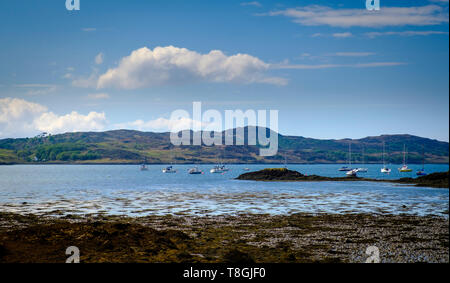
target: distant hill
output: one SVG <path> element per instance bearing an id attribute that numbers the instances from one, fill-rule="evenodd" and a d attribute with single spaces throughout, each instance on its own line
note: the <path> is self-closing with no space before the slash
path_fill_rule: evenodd
<path id="1" fill-rule="evenodd" d="M 368 163 L 381 163 L 383 142 L 386 144 L 386 163 L 401 163 L 403 158 L 403 146 L 406 145 L 408 152 L 408 163 L 422 163 L 422 152 L 425 152 L 425 163 L 449 163 L 449 143 L 410 135 L 385 135 L 352 140 L 348 139 L 334 140 L 324 140 L 294 136 L 287 136 L 279 134 L 279 149 L 277 155 L 269 157 L 259 157 L 259 146 L 182 146 L 176 147 L 171 144 L 169 133 L 163 133 L 143 132 L 131 130 L 115 130 L 103 132 L 80 132 L 30 138 L 8 139 L 0 139 L 0 164 L 36 163 L 140 163 L 145 160 L 149 163 L 216 163 L 219 159 L 225 163 L 283 163 L 286 157 L 288 163 L 347 163 L 349 141 L 352 145 L 352 162 L 357 163 L 362 162 L 364 149 L 364 160 Z M 244 133 L 249 132 L 247 126 Z"/>

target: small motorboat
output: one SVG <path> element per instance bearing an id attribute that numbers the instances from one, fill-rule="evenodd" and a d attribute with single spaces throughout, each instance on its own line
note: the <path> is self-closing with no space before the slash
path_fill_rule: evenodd
<path id="1" fill-rule="evenodd" d="M 244 168 L 243 171 L 250 171 L 250 168 Z"/>
<path id="2" fill-rule="evenodd" d="M 167 166 L 167 167 L 162 169 L 162 172 L 165 173 L 175 173 L 177 172 L 174 168 L 173 170 L 173 166 Z"/>
<path id="3" fill-rule="evenodd" d="M 222 170 L 221 166 L 217 165 L 213 167 L 210 171 L 210 173 L 223 173 L 226 171 Z"/>
<path id="4" fill-rule="evenodd" d="M 147 165 L 146 164 L 142 164 L 140 167 L 140 170 L 143 171 L 147 171 L 148 169 Z"/>
<path id="5" fill-rule="evenodd" d="M 191 174 L 203 174 L 203 173 L 202 171 L 197 168 L 199 167 L 194 167 L 190 169 L 189 169 L 188 173 Z"/>
<path id="6" fill-rule="evenodd" d="M 229 171 L 229 169 L 224 166 L 226 165 L 217 165 L 213 167 L 210 171 L 210 173 L 224 173 Z"/>

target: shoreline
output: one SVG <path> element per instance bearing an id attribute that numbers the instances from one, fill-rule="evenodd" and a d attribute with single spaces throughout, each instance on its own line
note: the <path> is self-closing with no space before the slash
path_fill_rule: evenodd
<path id="1" fill-rule="evenodd" d="M 0 163 L 0 166 L 5 165 L 5 166 L 16 165 L 141 165 L 142 161 L 138 162 L 82 162 L 21 162 L 6 162 Z M 227 165 L 278 165 L 283 166 L 279 162 L 275 162 L 271 163 L 270 162 L 262 163 L 240 163 L 232 162 L 230 163 L 224 163 Z M 346 165 L 347 163 L 343 162 L 341 163 L 290 163 L 287 165 Z M 217 163 L 212 162 L 208 162 L 204 163 L 201 162 L 197 163 L 177 163 L 174 165 L 217 165 Z M 352 163 L 355 165 L 384 165 L 381 163 Z M 147 162 L 146 165 L 169 165 L 172 163 L 161 163 Z M 424 165 L 448 165 L 448 162 L 443 162 L 441 163 L 427 163 Z M 408 163 L 411 165 L 421 165 L 421 163 Z M 390 164 L 397 167 L 403 164 Z"/>
<path id="2" fill-rule="evenodd" d="M 364 262 L 367 257 L 365 253 L 368 246 L 378 246 L 381 262 L 449 262 L 449 220 L 442 217 L 434 216 L 351 214 L 336 215 L 332 214 L 297 214 L 277 216 L 262 214 L 244 214 L 236 216 L 225 215 L 217 216 L 154 216 L 134 217 L 112 216 L 70 216 L 61 218 L 43 217 L 0 212 L 0 262 L 64 262 L 66 258 L 65 249 L 69 246 L 77 246 L 80 250 L 81 262 L 124 262 L 227 263 L 265 263 Z"/>

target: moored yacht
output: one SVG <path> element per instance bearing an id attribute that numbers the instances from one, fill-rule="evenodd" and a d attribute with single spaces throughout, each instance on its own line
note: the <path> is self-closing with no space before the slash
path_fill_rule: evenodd
<path id="1" fill-rule="evenodd" d="M 383 141 L 383 157 L 382 155 L 383 161 L 383 166 L 380 171 L 381 173 L 385 173 L 389 174 L 391 171 L 391 169 L 386 166 L 385 161 L 385 144 Z"/>
<path id="2" fill-rule="evenodd" d="M 368 172 L 368 168 L 357 168 L 357 171 L 362 173 L 366 173 Z M 364 145 L 362 148 L 362 164 L 365 164 L 365 158 Z"/>
<path id="3" fill-rule="evenodd" d="M 348 162 L 349 166 L 344 166 L 339 169 L 339 171 L 341 171 L 348 172 L 354 170 L 351 167 L 351 144 L 349 141 L 349 147 Z"/>
<path id="4" fill-rule="evenodd" d="M 226 172 L 222 169 L 220 165 L 217 165 L 213 167 L 210 171 L 210 173 L 222 173 Z"/>
<path id="5" fill-rule="evenodd" d="M 408 168 L 407 164 L 406 163 L 406 147 L 404 144 L 403 159 L 403 166 L 400 168 L 398 168 L 399 172 L 412 172 L 412 169 Z"/>
<path id="6" fill-rule="evenodd" d="M 199 170 L 197 166 L 194 167 L 190 169 L 189 169 L 188 173 L 191 174 L 202 174 L 204 173 L 200 170 Z"/>
<path id="7" fill-rule="evenodd" d="M 174 173 L 178 172 L 174 169 L 173 170 L 173 166 L 171 164 L 170 166 L 166 166 L 168 167 L 162 169 L 162 172 L 165 173 Z"/>
<path id="8" fill-rule="evenodd" d="M 425 161 L 424 150 L 422 153 L 422 168 L 417 171 L 416 174 L 418 176 L 425 176 L 428 174 L 425 172 L 424 165 Z"/>

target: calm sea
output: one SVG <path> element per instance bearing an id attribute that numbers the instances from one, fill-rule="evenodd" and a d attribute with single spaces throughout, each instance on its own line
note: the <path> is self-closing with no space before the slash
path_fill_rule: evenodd
<path id="1" fill-rule="evenodd" d="M 449 197 L 449 190 L 417 187 L 386 183 L 358 182 L 258 182 L 233 180 L 247 168 L 254 170 L 275 166 L 271 165 L 227 165 L 231 170 L 224 174 L 210 174 L 211 165 L 198 165 L 205 173 L 201 175 L 190 175 L 186 172 L 193 165 L 174 165 L 178 172 L 174 174 L 162 174 L 163 165 L 149 165 L 149 171 L 140 171 L 137 165 L 15 165 L 13 166 L 0 166 L 0 211 L 57 216 L 69 214 L 96 214 L 141 216 L 153 214 L 160 215 L 170 214 L 183 215 L 209 215 L 251 213 L 287 214 L 303 212 L 308 213 L 376 213 L 430 215 L 437 215 L 448 217 Z M 325 176 L 345 176 L 344 172 L 339 172 L 340 165 L 288 165 L 288 168 L 307 174 L 315 174 Z M 415 170 L 419 169 L 421 165 L 410 165 L 414 173 L 399 173 L 397 169 L 398 165 L 391 165 L 392 172 L 389 176 L 380 173 L 380 165 L 357 165 L 369 169 L 368 172 L 360 175 L 370 178 L 385 178 L 394 179 L 406 176 L 415 177 Z M 428 173 L 446 171 L 450 169 L 448 165 L 430 165 L 425 166 Z"/>

